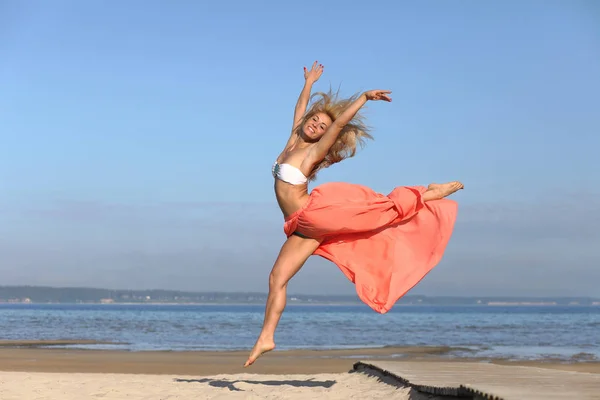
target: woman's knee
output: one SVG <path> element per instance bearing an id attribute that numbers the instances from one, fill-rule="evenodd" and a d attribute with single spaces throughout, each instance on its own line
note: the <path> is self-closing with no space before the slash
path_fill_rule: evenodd
<path id="1" fill-rule="evenodd" d="M 302 267 L 307 259 L 318 248 L 320 241 L 313 239 L 305 239 L 295 235 L 292 235 L 283 246 L 270 274 L 269 279 L 269 285 L 271 289 L 284 289 L 289 281 Z"/>
<path id="2" fill-rule="evenodd" d="M 274 290 L 280 290 L 286 288 L 288 281 L 285 277 L 284 278 L 280 272 L 279 274 L 277 270 L 275 270 L 270 273 L 269 278 L 269 290 L 273 291 Z"/>

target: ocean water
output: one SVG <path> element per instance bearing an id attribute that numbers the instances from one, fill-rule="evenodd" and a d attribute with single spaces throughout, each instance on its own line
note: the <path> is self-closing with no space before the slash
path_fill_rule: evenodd
<path id="1" fill-rule="evenodd" d="M 290 305 L 283 314 L 275 339 L 279 349 L 332 349 L 405 346 L 450 346 L 447 357 L 494 357 L 537 360 L 550 359 L 569 361 L 600 361 L 600 307 L 553 306 L 397 306 L 390 312 L 381 316 L 363 305 L 349 306 L 312 306 Z M 227 305 L 170 305 L 72 304 L 0 304 L 0 340 L 34 340 L 81 339 L 105 342 L 110 344 L 76 345 L 63 346 L 70 347 L 104 349 L 181 351 L 186 350 L 250 350 L 260 331 L 264 307 L 260 305 L 235 306 Z"/>

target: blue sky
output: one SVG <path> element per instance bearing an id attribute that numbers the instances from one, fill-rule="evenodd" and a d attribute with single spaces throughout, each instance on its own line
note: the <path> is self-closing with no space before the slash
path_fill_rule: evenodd
<path id="1" fill-rule="evenodd" d="M 3 1 L 0 5 L 0 255 L 0 273 L 5 284 L 81 285 L 120 288 L 168 288 L 190 290 L 266 290 L 267 274 L 284 239 L 281 215 L 274 201 L 270 167 L 289 135 L 294 105 L 303 83 L 303 67 L 318 59 L 326 69 L 315 90 L 339 87 L 343 95 L 375 88 L 393 90 L 393 103 L 370 103 L 367 114 L 375 139 L 355 157 L 322 172 L 315 184 L 337 180 L 356 182 L 387 193 L 396 185 L 414 185 L 460 179 L 466 188 L 454 197 L 461 205 L 456 230 L 443 261 L 413 292 L 431 294 L 599 295 L 600 258 L 591 246 L 598 243 L 600 110 L 600 7 L 592 1 L 492 1 L 350 2 L 332 1 L 316 3 L 220 1 L 36 2 Z M 353 293 L 354 289 L 334 265 L 313 257 L 289 287 L 291 291 L 309 293 Z"/>

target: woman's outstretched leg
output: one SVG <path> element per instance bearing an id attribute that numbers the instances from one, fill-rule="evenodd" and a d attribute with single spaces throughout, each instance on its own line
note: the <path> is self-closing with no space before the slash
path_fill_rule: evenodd
<path id="1" fill-rule="evenodd" d="M 287 240 L 282 247 L 271 272 L 269 278 L 269 292 L 266 304 L 264 321 L 261 333 L 244 366 L 247 367 L 252 364 L 264 353 L 275 349 L 274 334 L 278 323 L 286 305 L 286 291 L 289 280 L 299 271 L 306 261 L 314 252 L 318 248 L 320 243 L 318 240 L 291 235 Z"/>

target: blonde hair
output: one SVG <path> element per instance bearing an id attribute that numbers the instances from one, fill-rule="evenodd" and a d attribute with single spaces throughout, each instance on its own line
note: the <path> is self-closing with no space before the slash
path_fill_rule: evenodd
<path id="1" fill-rule="evenodd" d="M 335 142 L 329 150 L 324 159 L 315 166 L 308 177 L 309 182 L 315 179 L 317 172 L 347 158 L 353 157 L 356 153 L 357 144 L 364 148 L 365 143 L 365 139 L 374 139 L 369 133 L 370 129 L 364 122 L 364 118 L 358 111 L 352 120 L 343 127 Z M 301 136 L 302 127 L 314 115 L 320 113 L 325 113 L 334 121 L 341 115 L 346 108 L 360 96 L 360 94 L 356 94 L 346 99 L 339 99 L 339 91 L 334 93 L 330 89 L 327 93 L 321 92 L 314 93 L 311 97 L 311 102 L 316 96 L 321 98 L 313 102 L 300 123 L 297 128 L 297 134 Z"/>

